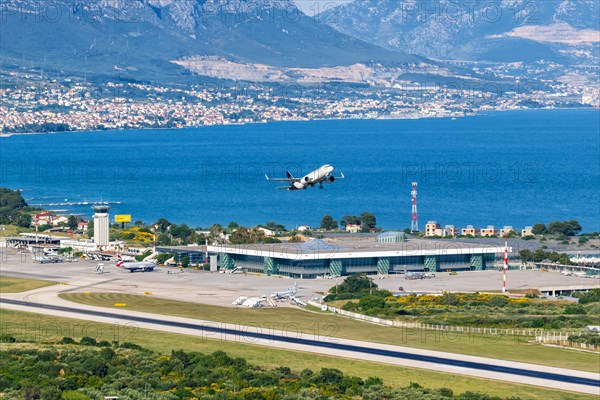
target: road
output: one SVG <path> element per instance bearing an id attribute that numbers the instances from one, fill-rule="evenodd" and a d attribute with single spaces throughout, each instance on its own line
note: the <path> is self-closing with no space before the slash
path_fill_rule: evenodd
<path id="1" fill-rule="evenodd" d="M 3 295 L 0 304 L 1 308 L 18 310 L 106 323 L 132 323 L 143 329 L 150 329 L 196 336 L 217 340 L 267 346 L 281 349 L 292 350 L 385 363 L 402 366 L 428 369 L 444 372 L 532 385 L 598 395 L 600 394 L 600 382 L 598 374 L 573 370 L 449 353 L 335 338 L 311 336 L 296 331 L 266 330 L 251 326 L 245 326 L 123 310 L 114 310 L 72 303 L 57 298 L 53 301 L 35 302 L 27 301 L 11 296 Z"/>

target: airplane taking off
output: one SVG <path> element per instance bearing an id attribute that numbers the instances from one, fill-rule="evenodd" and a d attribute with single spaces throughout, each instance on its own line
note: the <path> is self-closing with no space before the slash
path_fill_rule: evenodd
<path id="1" fill-rule="evenodd" d="M 268 181 L 286 182 L 290 185 L 277 187 L 277 189 L 294 190 L 300 190 L 315 186 L 317 184 L 319 184 L 319 188 L 323 190 L 323 182 L 331 184 L 336 180 L 345 178 L 343 172 L 340 177 L 335 177 L 331 174 L 335 169 L 330 165 L 325 165 L 301 178 L 296 178 L 288 171 L 286 171 L 287 178 L 271 178 L 266 175 L 265 176 Z"/>
<path id="2" fill-rule="evenodd" d="M 297 282 L 295 282 L 292 288 L 289 288 L 288 290 L 280 292 L 274 292 L 271 294 L 271 298 L 278 299 L 283 299 L 290 298 L 294 297 L 298 290 L 297 287 Z"/>
<path id="3" fill-rule="evenodd" d="M 148 272 L 153 271 L 156 266 L 156 264 L 152 262 L 125 262 L 119 253 L 117 256 L 117 261 L 116 265 L 118 268 L 122 268 L 127 270 L 132 273 L 135 272 Z"/>

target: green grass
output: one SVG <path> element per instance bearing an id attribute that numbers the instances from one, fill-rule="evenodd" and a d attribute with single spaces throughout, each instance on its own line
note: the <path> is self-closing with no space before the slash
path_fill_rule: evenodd
<path id="1" fill-rule="evenodd" d="M 305 333 L 311 335 L 329 336 L 405 346 L 478 356 L 495 358 L 600 373 L 600 365 L 597 354 L 547 347 L 537 344 L 527 343 L 523 337 L 470 335 L 464 334 L 457 337 L 455 333 L 438 331 L 407 329 L 375 325 L 327 313 L 318 313 L 283 307 L 263 309 L 232 308 L 177 301 L 146 296 L 112 293 L 69 293 L 60 295 L 63 299 L 89 305 L 114 308 L 114 303 L 126 303 L 126 309 L 145 312 L 237 324 L 258 326 L 278 330 L 299 328 Z"/>
<path id="2" fill-rule="evenodd" d="M 54 285 L 59 283 L 57 282 L 47 281 L 41 280 L 27 279 L 17 278 L 5 276 L 0 276 L 0 293 L 17 293 L 24 292 L 44 287 Z"/>
<path id="3" fill-rule="evenodd" d="M 467 391 L 477 391 L 504 397 L 508 394 L 530 400 L 591 400 L 597 398 L 593 396 L 524 385 L 519 385 L 496 381 L 430 371 L 300 352 L 275 349 L 258 346 L 213 340 L 207 340 L 203 338 L 143 329 L 138 330 L 122 327 L 118 329 L 113 324 L 93 323 L 86 321 L 4 309 L 0 309 L 1 333 L 11 334 L 17 338 L 43 343 L 59 341 L 65 335 L 77 340 L 85 335 L 94 337 L 98 340 L 104 340 L 136 343 L 144 347 L 160 353 L 169 354 L 173 349 L 209 353 L 219 350 L 225 351 L 232 356 L 245 358 L 251 363 L 267 368 L 287 366 L 298 372 L 307 367 L 315 371 L 321 368 L 336 368 L 348 374 L 365 378 L 376 376 L 381 377 L 388 386 L 406 386 L 412 381 L 431 388 L 449 387 L 458 394 Z M 0 349 L 5 350 L 12 347 L 24 347 L 18 344 L 0 344 Z"/>
<path id="4" fill-rule="evenodd" d="M 18 236 L 19 233 L 33 231 L 30 229 L 24 228 L 20 228 L 15 225 L 4 225 L 4 230 L 0 230 L 0 237 L 11 237 Z"/>

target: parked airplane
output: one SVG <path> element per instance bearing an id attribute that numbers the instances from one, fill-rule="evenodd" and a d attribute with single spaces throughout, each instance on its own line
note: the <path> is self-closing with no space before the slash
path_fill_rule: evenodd
<path id="1" fill-rule="evenodd" d="M 425 277 L 425 273 L 421 272 L 415 272 L 407 271 L 407 270 L 405 265 L 404 270 L 405 279 L 411 280 L 424 279 Z"/>
<path id="2" fill-rule="evenodd" d="M 273 292 L 271 295 L 272 298 L 279 299 L 283 299 L 290 298 L 294 297 L 298 290 L 297 287 L 297 282 L 295 282 L 292 288 L 289 288 L 288 290 L 280 292 Z"/>
<path id="3" fill-rule="evenodd" d="M 332 175 L 334 168 L 330 165 L 325 165 L 301 178 L 296 178 L 288 171 L 286 171 L 287 178 L 271 178 L 266 175 L 265 176 L 268 181 L 286 182 L 290 185 L 277 187 L 277 189 L 294 190 L 300 190 L 315 186 L 317 184 L 319 184 L 319 188 L 323 190 L 323 182 L 331 184 L 336 180 L 345 178 L 343 172 L 339 178 Z"/>
<path id="4" fill-rule="evenodd" d="M 33 261 L 36 262 L 43 264 L 50 263 L 60 263 L 64 262 L 64 258 L 57 256 L 43 256 L 35 255 L 37 256 L 32 256 Z"/>
<path id="5" fill-rule="evenodd" d="M 146 272 L 153 271 L 156 266 L 155 262 L 125 262 L 120 254 L 117 254 L 117 260 L 116 267 L 121 268 L 128 270 L 130 272 Z"/>

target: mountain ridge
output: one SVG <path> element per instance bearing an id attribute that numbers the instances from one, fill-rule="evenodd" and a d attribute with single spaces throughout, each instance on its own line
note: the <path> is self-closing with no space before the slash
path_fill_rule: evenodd
<path id="1" fill-rule="evenodd" d="M 492 0 L 484 2 L 465 2 L 449 0 L 356 0 L 351 3 L 341 5 L 328 12 L 327 23 L 343 33 L 389 49 L 401 49 L 406 52 L 438 60 L 450 59 L 457 60 L 513 62 L 546 60 L 563 63 L 600 60 L 600 2 L 589 0 L 546 0 L 542 2 L 527 0 Z M 552 34 L 556 37 L 572 35 L 586 29 L 589 35 L 597 39 L 590 42 L 570 43 L 552 40 Z M 525 28 L 547 31 L 546 40 Z"/>
<path id="2" fill-rule="evenodd" d="M 181 80 L 189 79 L 190 72 L 171 62 L 193 56 L 219 56 L 234 62 L 266 64 L 281 67 L 321 68 L 376 61 L 397 64 L 429 63 L 425 58 L 383 48 L 341 33 L 329 26 L 305 15 L 289 0 L 170 0 L 96 0 L 82 1 L 60 0 L 9 0 L 2 3 L 4 21 L 0 27 L 0 60 L 5 67 L 41 66 L 62 73 L 119 76 L 132 79 Z"/>

